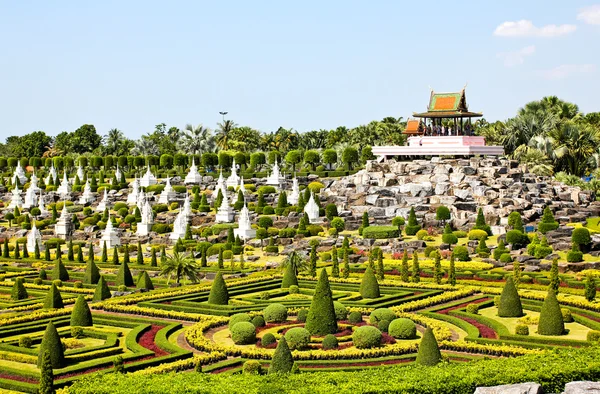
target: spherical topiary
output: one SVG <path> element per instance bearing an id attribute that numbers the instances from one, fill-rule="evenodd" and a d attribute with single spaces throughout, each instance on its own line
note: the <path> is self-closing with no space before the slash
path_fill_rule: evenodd
<path id="1" fill-rule="evenodd" d="M 380 308 L 373 310 L 370 315 L 369 320 L 371 324 L 376 325 L 382 320 L 386 320 L 390 322 L 396 318 L 396 316 L 394 312 L 388 308 Z"/>
<path id="2" fill-rule="evenodd" d="M 523 311 L 521 301 L 519 295 L 515 286 L 513 280 L 512 276 L 508 276 L 505 285 L 501 294 L 498 309 L 498 317 L 519 317 L 523 316 Z"/>
<path id="3" fill-rule="evenodd" d="M 263 347 L 266 346 L 268 346 L 276 342 L 276 338 L 275 338 L 274 334 L 270 333 L 265 333 L 267 334 L 264 334 L 261 340 L 261 343 Z"/>
<path id="4" fill-rule="evenodd" d="M 298 294 L 299 292 L 299 287 L 296 285 L 291 285 L 289 288 L 289 294 Z"/>
<path id="5" fill-rule="evenodd" d="M 435 337 L 431 328 L 427 328 L 420 343 L 416 359 L 416 363 L 421 365 L 430 366 L 435 365 L 441 361 L 441 355 L 437 341 Z"/>
<path id="6" fill-rule="evenodd" d="M 283 322 L 287 320 L 287 309 L 284 305 L 277 303 L 271 304 L 264 309 L 263 314 L 265 321 L 269 323 L 274 322 Z"/>
<path id="7" fill-rule="evenodd" d="M 418 231 L 417 230 L 416 236 L 418 240 L 423 240 L 424 237 L 428 236 L 428 231 L 423 229 Z"/>
<path id="8" fill-rule="evenodd" d="M 388 328 L 388 334 L 397 339 L 412 339 L 416 338 L 416 331 L 417 333 L 416 325 L 413 321 L 407 318 L 399 318 L 392 320 Z"/>
<path id="9" fill-rule="evenodd" d="M 293 350 L 300 350 L 305 349 L 308 345 L 310 341 L 310 333 L 305 328 L 301 327 L 293 327 L 287 331 L 284 335 L 290 349 Z"/>
<path id="10" fill-rule="evenodd" d="M 463 246 L 456 246 L 454 249 L 453 254 L 456 260 L 461 261 L 470 261 L 470 258 L 469 253 L 467 247 Z"/>
<path id="11" fill-rule="evenodd" d="M 325 350 L 329 350 L 338 348 L 338 341 L 336 337 L 332 334 L 328 334 L 323 338 L 322 347 Z"/>
<path id="12" fill-rule="evenodd" d="M 477 304 L 468 304 L 466 309 L 467 313 L 474 314 L 478 314 L 479 309 L 479 305 Z"/>
<path id="13" fill-rule="evenodd" d="M 471 240 L 479 240 L 486 239 L 488 238 L 488 234 L 485 230 L 477 229 L 472 229 L 474 230 L 469 231 L 467 235 L 468 239 Z"/>
<path id="14" fill-rule="evenodd" d="M 231 316 L 229 322 L 228 321 L 228 326 L 229 328 L 233 327 L 236 323 L 241 322 L 251 322 L 251 317 L 246 313 L 238 313 Z"/>
<path id="15" fill-rule="evenodd" d="M 389 324 L 390 326 L 390 321 L 386 320 L 382 320 L 377 324 L 377 328 L 382 332 L 388 332 Z"/>
<path id="16" fill-rule="evenodd" d="M 571 309 L 566 308 L 562 308 L 561 311 L 563 317 L 563 321 L 566 323 L 569 323 L 574 321 L 574 319 L 570 310 Z"/>
<path id="17" fill-rule="evenodd" d="M 251 322 L 245 321 L 240 321 L 233 325 L 230 329 L 231 333 L 231 337 L 235 344 L 239 344 L 240 345 L 254 343 L 256 340 L 256 328 Z"/>
<path id="18" fill-rule="evenodd" d="M 359 323 L 363 321 L 363 318 L 361 313 L 357 311 L 354 311 L 350 313 L 348 317 L 348 321 L 353 324 L 355 324 Z"/>
<path id="19" fill-rule="evenodd" d="M 357 348 L 362 349 L 377 347 L 381 345 L 381 340 L 382 336 L 381 332 L 378 328 L 371 326 L 361 326 L 356 329 L 353 333 L 352 337 L 353 343 Z"/>
<path id="20" fill-rule="evenodd" d="M 347 309 L 341 302 L 335 301 L 334 302 L 333 301 L 336 318 L 336 320 L 340 321 L 341 320 L 346 320 L 348 313 Z"/>
<path id="21" fill-rule="evenodd" d="M 300 322 L 306 322 L 306 319 L 308 315 L 308 309 L 301 309 L 298 311 L 297 320 Z"/>
<path id="22" fill-rule="evenodd" d="M 525 324 L 518 324 L 515 328 L 515 334 L 518 335 L 525 335 L 523 336 L 529 335 L 529 327 Z"/>
<path id="23" fill-rule="evenodd" d="M 506 241 L 513 246 L 513 250 L 517 249 L 529 243 L 529 239 L 527 235 L 523 234 L 521 231 L 517 230 L 511 230 L 506 233 Z"/>
<path id="24" fill-rule="evenodd" d="M 380 290 L 379 285 L 373 271 L 370 266 L 368 266 L 363 276 L 360 286 L 359 290 L 362 298 L 372 299 L 380 297 Z"/>
<path id="25" fill-rule="evenodd" d="M 264 316 L 256 315 L 258 316 L 254 316 L 251 321 L 254 326 L 258 328 L 259 327 L 264 327 L 266 324 L 265 319 L 262 317 Z"/>
<path id="26" fill-rule="evenodd" d="M 565 330 L 564 327 L 564 323 L 562 313 L 555 293 L 553 289 L 549 289 L 546 297 L 542 305 L 538 326 L 538 334 L 543 335 L 563 335 Z"/>
<path id="27" fill-rule="evenodd" d="M 261 365 L 259 361 L 257 360 L 248 360 L 244 362 L 242 369 L 243 374 L 260 375 L 261 373 Z"/>
<path id="28" fill-rule="evenodd" d="M 500 257 L 500 262 L 505 263 L 511 263 L 513 260 L 511 255 L 509 254 L 511 253 L 503 253 Z"/>
<path id="29" fill-rule="evenodd" d="M 591 243 L 591 238 L 590 233 L 588 229 L 584 227 L 579 227 L 581 228 L 575 228 L 572 233 L 572 242 L 581 245 L 586 245 L 590 243 Z"/>
<path id="30" fill-rule="evenodd" d="M 587 341 L 593 342 L 597 342 L 600 341 L 600 331 L 594 330 L 589 330 L 587 334 Z"/>

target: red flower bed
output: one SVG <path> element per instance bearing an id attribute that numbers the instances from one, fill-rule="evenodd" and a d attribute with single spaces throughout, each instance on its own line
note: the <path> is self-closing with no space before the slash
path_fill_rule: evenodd
<path id="1" fill-rule="evenodd" d="M 382 338 L 381 343 L 385 345 L 386 344 L 395 344 L 396 342 L 395 338 L 394 338 L 387 333 L 383 332 L 382 333 Z"/>
<path id="2" fill-rule="evenodd" d="M 4 379 L 8 379 L 23 382 L 25 383 L 38 384 L 38 380 L 29 377 L 14 375 L 6 373 L 0 373 L 0 378 Z"/>
<path id="3" fill-rule="evenodd" d="M 437 311 L 436 313 L 444 314 L 448 314 L 448 312 L 454 310 L 464 308 L 470 304 L 477 304 L 489 301 L 489 299 L 487 298 L 483 298 L 481 299 L 475 300 L 454 306 L 441 310 Z"/>
<path id="4" fill-rule="evenodd" d="M 497 334 L 492 328 L 485 325 L 473 319 L 468 318 L 460 316 L 456 316 L 463 320 L 471 324 L 476 327 L 479 331 L 482 338 L 493 339 L 498 339 L 498 335 Z"/>
<path id="5" fill-rule="evenodd" d="M 158 331 L 164 327 L 159 325 L 152 325 L 150 330 L 143 333 L 139 339 L 139 344 L 145 348 L 150 350 L 154 352 L 156 357 L 167 355 L 168 353 L 157 346 L 155 342 L 155 337 Z"/>
<path id="6" fill-rule="evenodd" d="M 376 361 L 372 362 L 350 363 L 323 364 L 322 365 L 316 364 L 302 365 L 301 369 L 318 369 L 337 368 L 342 367 L 363 366 L 368 367 L 366 366 L 371 366 L 390 365 L 397 364 L 406 363 L 414 361 L 413 359 L 400 359 L 398 360 Z"/>
<path id="7" fill-rule="evenodd" d="M 262 345 L 262 341 L 260 340 L 258 340 L 256 346 L 257 348 L 274 349 L 277 347 L 277 342 L 275 342 L 269 345 L 265 346 Z"/>

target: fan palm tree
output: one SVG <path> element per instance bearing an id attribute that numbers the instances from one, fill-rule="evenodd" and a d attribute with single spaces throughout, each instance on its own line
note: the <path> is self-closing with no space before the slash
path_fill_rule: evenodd
<path id="1" fill-rule="evenodd" d="M 173 275 L 175 277 L 175 283 L 179 284 L 182 277 L 187 277 L 192 282 L 196 282 L 201 279 L 200 266 L 188 253 L 181 253 L 175 250 L 172 255 L 167 255 L 165 261 L 160 265 L 161 275 L 168 277 L 167 285 Z"/>
<path id="2" fill-rule="evenodd" d="M 557 116 L 549 112 L 537 111 L 533 112 L 527 112 L 521 113 L 514 118 L 508 120 L 505 125 L 504 137 L 501 139 L 507 153 L 512 154 L 519 145 L 526 145 L 534 137 L 538 135 L 547 135 L 555 129 L 558 122 Z"/>
<path id="3" fill-rule="evenodd" d="M 309 262 L 305 259 L 299 256 L 294 250 L 282 264 L 282 268 L 284 271 L 286 267 L 291 264 L 296 274 L 309 270 Z"/>
<path id="4" fill-rule="evenodd" d="M 145 156 L 152 155 L 158 155 L 159 149 L 155 142 L 151 140 L 148 136 L 145 135 L 135 142 L 135 146 L 132 150 L 134 154 Z"/>
<path id="5" fill-rule="evenodd" d="M 555 129 L 551 135 L 555 142 L 554 154 L 558 161 L 557 166 L 559 169 L 564 170 L 573 175 L 582 176 L 589 170 L 590 159 L 597 150 L 599 139 L 595 131 L 591 127 L 570 121 Z"/>
<path id="6" fill-rule="evenodd" d="M 183 137 L 180 144 L 183 151 L 188 154 L 200 154 L 213 151 L 215 148 L 215 139 L 211 132 L 212 131 L 201 124 L 195 127 L 191 124 L 187 124 L 184 130 Z"/>
<path id="7" fill-rule="evenodd" d="M 122 143 L 124 139 L 124 135 L 119 129 L 114 128 L 109 130 L 107 135 L 105 137 L 106 153 L 113 155 L 119 154 Z"/>
<path id="8" fill-rule="evenodd" d="M 220 149 L 225 150 L 230 149 L 231 139 L 231 131 L 238 126 L 231 120 L 225 120 L 219 124 L 218 122 L 218 127 L 215 138 L 216 138 L 216 144 Z"/>

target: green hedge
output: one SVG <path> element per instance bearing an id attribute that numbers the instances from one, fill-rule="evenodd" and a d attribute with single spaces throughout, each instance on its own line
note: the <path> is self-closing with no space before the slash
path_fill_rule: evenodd
<path id="1" fill-rule="evenodd" d="M 392 226 L 370 226 L 363 229 L 362 234 L 363 238 L 380 239 L 391 238 L 395 238 L 399 237 L 399 232 L 398 227 Z"/>

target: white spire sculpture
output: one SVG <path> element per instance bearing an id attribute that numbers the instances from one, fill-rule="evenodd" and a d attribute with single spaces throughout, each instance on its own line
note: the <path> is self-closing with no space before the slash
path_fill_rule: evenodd
<path id="1" fill-rule="evenodd" d="M 222 174 L 222 168 L 220 171 L 219 177 L 217 181 L 217 184 L 215 188 L 215 199 L 218 194 L 218 191 L 221 190 L 222 195 L 225 195 L 227 190 L 227 188 L 225 185 L 225 181 Z"/>
<path id="2" fill-rule="evenodd" d="M 144 192 L 142 191 L 140 191 L 138 195 L 137 206 L 141 213 L 141 211 L 146 201 L 146 196 Z"/>
<path id="3" fill-rule="evenodd" d="M 225 191 L 220 207 L 218 209 L 215 220 L 216 223 L 232 223 L 234 220 L 235 213 L 232 207 L 230 206 L 228 197 Z"/>
<path id="4" fill-rule="evenodd" d="M 292 190 L 291 194 L 287 197 L 288 203 L 295 205 L 298 203 L 299 196 L 300 194 L 298 181 L 296 177 L 294 175 L 292 186 Z"/>
<path id="5" fill-rule="evenodd" d="M 96 212 L 102 212 L 107 208 L 108 204 L 108 199 L 107 188 L 105 188 L 104 191 L 103 197 L 99 204 L 98 204 L 96 208 Z"/>
<path id="6" fill-rule="evenodd" d="M 150 166 L 148 164 L 147 169 L 147 170 L 143 177 L 140 180 L 140 186 L 145 187 L 146 187 L 157 184 L 157 179 L 152 173 L 150 170 Z"/>
<path id="7" fill-rule="evenodd" d="M 91 190 L 90 182 L 88 178 L 85 184 L 83 192 L 79 200 L 79 204 L 86 205 L 91 203 L 95 201 L 95 197 Z"/>
<path id="8" fill-rule="evenodd" d="M 191 206 L 189 196 L 186 191 L 186 196 L 184 200 L 183 208 L 182 208 L 186 215 L 189 216 L 192 214 Z"/>
<path id="9" fill-rule="evenodd" d="M 138 199 L 139 195 L 139 182 L 136 175 L 134 180 L 132 184 L 132 190 L 129 194 L 127 198 L 127 204 L 131 206 L 137 204 Z"/>
<path id="10" fill-rule="evenodd" d="M 193 158 L 192 167 L 191 165 L 190 170 L 186 176 L 184 182 L 186 184 L 200 184 L 202 181 L 202 177 L 199 173 L 197 169 L 197 167 L 195 163 L 195 158 Z"/>
<path id="11" fill-rule="evenodd" d="M 43 197 L 42 192 L 40 189 L 40 194 L 38 200 L 38 207 L 40 211 L 40 216 L 44 216 L 48 214 L 48 212 L 45 206 L 44 198 Z"/>
<path id="12" fill-rule="evenodd" d="M 78 166 L 77 172 L 76 174 L 80 181 L 80 182 L 84 180 L 85 176 L 83 169 L 80 163 Z"/>
<path id="13" fill-rule="evenodd" d="M 35 246 L 37 245 L 40 252 L 44 251 L 44 247 L 40 231 L 37 228 L 35 224 L 35 219 L 32 222 L 32 227 L 27 236 L 27 248 L 32 254 L 35 250 Z"/>
<path id="14" fill-rule="evenodd" d="M 108 218 L 102 237 L 101 237 L 100 243 L 106 242 L 107 248 L 112 248 L 120 245 L 120 239 L 117 233 L 112 224 L 110 217 L 110 212 Z"/>
<path id="15" fill-rule="evenodd" d="M 188 213 L 189 205 L 189 201 L 186 195 L 186 200 L 183 207 L 182 207 L 177 215 L 173 225 L 173 231 L 170 235 L 170 239 L 175 240 L 180 238 L 184 238 L 186 232 L 190 217 Z M 187 203 L 188 207 L 185 207 Z"/>
<path id="16" fill-rule="evenodd" d="M 304 212 L 308 215 L 309 221 L 311 223 L 315 223 L 319 221 L 319 207 L 315 201 L 314 197 L 314 193 L 311 193 L 309 201 L 307 203 L 304 208 Z"/>
<path id="17" fill-rule="evenodd" d="M 239 192 L 240 190 L 244 196 L 245 194 L 246 196 L 246 190 L 245 188 L 243 175 L 240 180 Z"/>
<path id="18" fill-rule="evenodd" d="M 237 170 L 236 166 L 235 159 L 233 159 L 230 176 L 227 178 L 226 185 L 228 187 L 232 187 L 234 188 L 238 186 L 240 179 L 240 178 L 237 174 Z"/>
<path id="19" fill-rule="evenodd" d="M 66 239 L 72 235 L 74 229 L 72 221 L 71 216 L 68 212 L 66 206 L 66 200 L 63 200 L 63 208 L 60 216 L 55 226 L 55 234 L 61 238 Z"/>
<path id="20" fill-rule="evenodd" d="M 115 176 L 117 180 L 117 182 L 120 182 L 122 174 L 119 168 L 118 162 L 116 166 Z"/>
<path id="21" fill-rule="evenodd" d="M 153 212 L 150 205 L 148 201 L 146 200 L 142 210 L 141 211 L 141 222 L 137 224 L 137 228 L 136 233 L 139 236 L 145 236 L 149 234 L 152 228 L 154 221 L 154 217 Z"/>
<path id="22" fill-rule="evenodd" d="M 13 209 L 16 207 L 21 208 L 23 205 L 23 201 L 21 195 L 21 190 L 17 187 L 19 186 L 15 186 L 12 192 L 10 204 L 8 205 L 7 209 Z"/>
<path id="23" fill-rule="evenodd" d="M 57 177 L 57 173 L 53 163 L 52 163 L 51 167 L 49 171 L 49 175 L 45 178 L 45 183 L 48 184 L 49 184 L 50 180 L 50 176 L 52 176 L 52 177 L 55 181 Z"/>
<path id="24" fill-rule="evenodd" d="M 41 190 L 38 186 L 38 184 L 39 178 L 35 175 L 35 171 L 34 171 L 31 176 L 29 182 L 30 182 L 29 189 L 33 189 L 36 193 Z"/>
<path id="25" fill-rule="evenodd" d="M 268 176 L 266 183 L 268 185 L 280 186 L 281 176 L 280 171 L 278 163 L 277 158 L 275 158 L 275 162 L 272 169 L 272 173 Z"/>
<path id="26" fill-rule="evenodd" d="M 176 193 L 173 189 L 170 182 L 170 178 L 168 177 L 167 176 L 165 187 L 161 193 L 158 202 L 161 204 L 168 204 L 168 203 L 176 198 Z"/>
<path id="27" fill-rule="evenodd" d="M 38 204 L 37 203 L 37 197 L 36 188 L 32 187 L 30 183 L 30 187 L 26 191 L 24 203 L 22 205 L 23 208 L 30 209 Z"/>
<path id="28" fill-rule="evenodd" d="M 64 172 L 63 178 L 59 187 L 56 192 L 64 199 L 68 198 L 70 197 L 71 189 L 66 173 L 66 169 Z"/>
<path id="29" fill-rule="evenodd" d="M 251 239 L 256 237 L 256 230 L 252 229 L 250 220 L 249 215 L 249 211 L 246 205 L 246 201 L 244 199 L 244 205 L 240 212 L 238 220 L 238 228 L 234 229 L 234 235 L 239 237 L 243 240 Z"/>
<path id="30" fill-rule="evenodd" d="M 21 185 L 23 185 L 27 182 L 27 178 L 25 174 L 24 170 L 20 163 L 21 162 L 18 162 L 12 177 L 12 180 L 13 184 L 16 183 L 16 179 L 18 178 Z"/>

